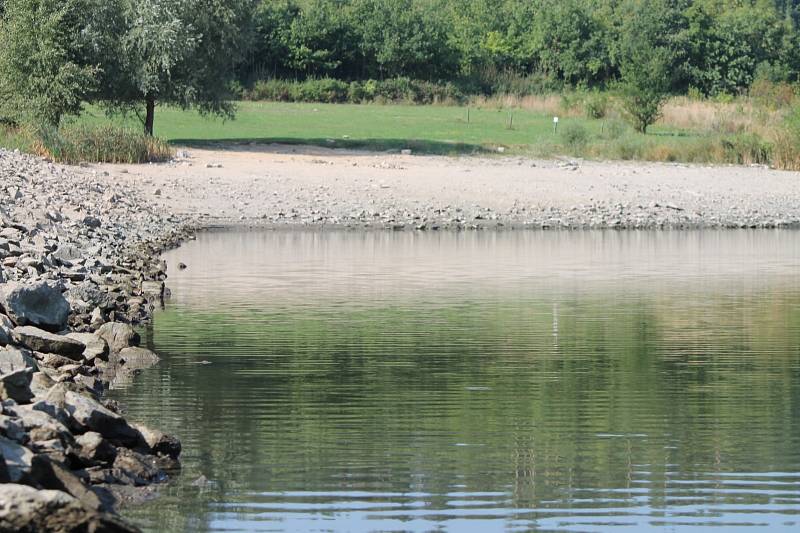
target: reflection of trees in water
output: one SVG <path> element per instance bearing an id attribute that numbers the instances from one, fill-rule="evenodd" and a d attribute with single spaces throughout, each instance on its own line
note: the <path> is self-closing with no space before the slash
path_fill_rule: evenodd
<path id="1" fill-rule="evenodd" d="M 157 514 L 167 530 L 204 529 L 183 520 L 207 519 L 212 502 L 248 500 L 242 491 L 317 490 L 417 491 L 431 494 L 430 506 L 445 505 L 456 479 L 468 491 L 508 491 L 516 508 L 569 507 L 575 498 L 612 497 L 633 502 L 636 488 L 647 487 L 651 507 L 666 507 L 675 479 L 716 479 L 718 490 L 727 482 L 714 473 L 796 470 L 800 435 L 796 421 L 800 406 L 800 295 L 783 289 L 752 294 L 710 294 L 687 301 L 656 293 L 649 298 L 566 298 L 557 305 L 558 343 L 554 342 L 554 305 L 546 301 L 469 302 L 432 309 L 388 308 L 329 312 L 263 313 L 234 316 L 208 312 L 168 311 L 159 315 L 147 338 L 166 360 L 155 371 L 145 372 L 123 396 L 133 415 L 183 436 L 185 451 L 183 479 L 168 490 L 169 496 L 136 513 L 149 517 Z M 219 484 L 202 490 L 188 484 L 202 473 Z M 714 501 L 742 503 L 741 497 L 719 492 Z M 211 358 L 210 367 L 189 363 Z"/>

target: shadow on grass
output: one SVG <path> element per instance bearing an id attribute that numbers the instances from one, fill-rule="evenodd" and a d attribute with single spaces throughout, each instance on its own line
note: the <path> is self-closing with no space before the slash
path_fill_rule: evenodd
<path id="1" fill-rule="evenodd" d="M 398 152 L 405 149 L 409 149 L 416 154 L 445 155 L 480 154 L 497 153 L 495 147 L 469 143 L 425 140 L 395 139 L 343 139 L 321 138 L 289 138 L 276 137 L 272 138 L 241 138 L 219 139 L 169 139 L 170 144 L 175 145 L 197 147 L 212 147 L 217 149 L 236 150 L 268 149 L 276 152 L 285 151 L 286 146 L 310 146 L 333 149 L 361 150 L 375 152 Z"/>

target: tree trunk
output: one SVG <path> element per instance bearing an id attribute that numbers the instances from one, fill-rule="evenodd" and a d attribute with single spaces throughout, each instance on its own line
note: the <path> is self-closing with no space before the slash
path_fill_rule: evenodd
<path id="1" fill-rule="evenodd" d="M 151 96 L 146 96 L 146 115 L 144 127 L 145 133 L 148 136 L 153 136 L 154 128 L 155 99 Z"/>

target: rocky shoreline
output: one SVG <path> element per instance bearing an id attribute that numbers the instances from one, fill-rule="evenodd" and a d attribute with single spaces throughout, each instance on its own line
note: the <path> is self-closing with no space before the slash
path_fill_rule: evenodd
<path id="1" fill-rule="evenodd" d="M 149 486 L 166 481 L 179 466 L 180 442 L 174 437 L 126 420 L 117 404 L 103 398 L 103 393 L 112 383 L 159 361 L 157 355 L 141 346 L 133 325 L 148 320 L 163 296 L 166 265 L 160 259 L 161 252 L 192 236 L 191 219 L 165 213 L 139 194 L 135 187 L 116 183 L 99 173 L 54 165 L 35 157 L 0 150 L 0 447 L 0 531 L 137 531 L 114 513 L 117 502 L 134 498 Z"/>

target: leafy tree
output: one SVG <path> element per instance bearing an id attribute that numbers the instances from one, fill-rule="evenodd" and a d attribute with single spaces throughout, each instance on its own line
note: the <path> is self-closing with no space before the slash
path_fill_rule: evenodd
<path id="1" fill-rule="evenodd" d="M 93 24 L 93 13 L 104 12 L 102 2 L 89 0 L 7 0 L 4 5 L 5 11 L 0 27 L 0 115 L 14 122 L 30 121 L 57 126 L 65 114 L 79 114 L 83 102 L 90 96 L 97 85 L 98 66 L 91 62 L 100 32 Z"/>
<path id="2" fill-rule="evenodd" d="M 533 21 L 533 45 L 539 60 L 539 68 L 546 73 L 553 74 L 570 83 L 588 83 L 597 81 L 607 77 L 609 68 L 608 49 L 608 37 L 599 21 L 594 19 L 592 5 L 585 0 L 545 0 L 541 4 L 538 16 Z"/>
<path id="3" fill-rule="evenodd" d="M 363 48 L 366 58 L 374 58 L 378 77 L 397 77 L 413 73 L 417 77 L 424 79 L 441 79 L 451 77 L 457 72 L 457 59 L 448 42 L 448 21 L 436 2 L 420 2 L 412 0 L 359 0 L 356 4 L 356 15 L 359 25 Z"/>
<path id="4" fill-rule="evenodd" d="M 232 115 L 230 79 L 250 36 L 250 24 L 253 5 L 249 0 L 123 0 L 125 25 L 118 40 L 118 52 L 108 67 L 115 75 L 107 77 L 105 98 L 113 108 L 138 110 L 144 104 L 145 112 L 143 119 L 145 133 L 153 135 L 155 110 L 157 104 L 168 104 L 197 109 L 204 113 Z"/>
<path id="5" fill-rule="evenodd" d="M 671 4 L 670 0 L 653 0 L 645 2 L 638 0 L 630 0 L 623 8 L 624 16 L 617 50 L 620 74 L 619 86 L 624 108 L 637 132 L 646 133 L 648 127 L 657 121 L 661 116 L 662 108 L 679 73 L 678 69 L 680 54 L 679 48 L 682 20 L 680 14 Z"/>

